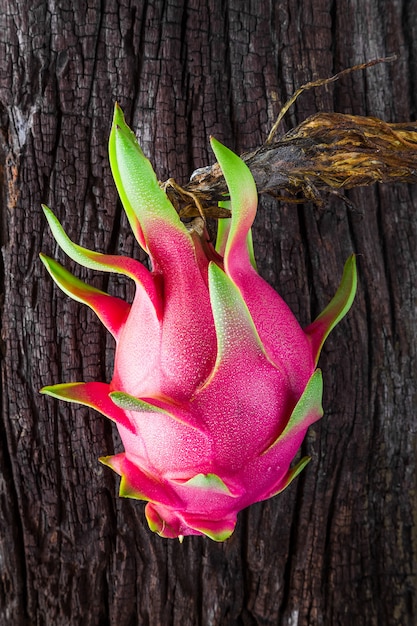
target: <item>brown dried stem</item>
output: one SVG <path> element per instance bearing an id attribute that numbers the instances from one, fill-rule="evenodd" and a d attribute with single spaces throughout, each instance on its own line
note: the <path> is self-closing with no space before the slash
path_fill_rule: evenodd
<path id="1" fill-rule="evenodd" d="M 279 139 L 275 139 L 276 131 L 284 114 L 299 95 L 306 89 L 328 83 L 338 79 L 343 74 L 393 59 L 375 59 L 370 62 L 344 71 L 330 78 L 303 85 L 283 107 L 264 145 L 251 152 L 242 155 L 254 178 L 259 194 L 269 194 L 290 201 L 299 202 L 306 199 L 321 203 L 326 194 L 354 187 L 370 185 L 376 182 L 387 183 L 394 182 L 417 183 L 417 123 L 390 124 L 376 118 L 330 113 L 319 113 L 310 117 Z M 218 207 L 217 202 L 227 199 L 227 188 L 220 169 L 217 163 L 212 166 L 198 170 L 193 175 L 189 183 L 183 187 L 175 184 L 164 185 L 169 197 L 182 218 L 189 218 L 203 214 L 207 217 L 221 218 L 231 215 L 227 210 Z"/>

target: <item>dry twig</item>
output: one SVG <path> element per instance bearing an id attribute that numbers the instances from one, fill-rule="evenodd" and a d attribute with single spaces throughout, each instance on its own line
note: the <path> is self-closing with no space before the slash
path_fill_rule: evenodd
<path id="1" fill-rule="evenodd" d="M 269 194 L 287 201 L 299 202 L 308 199 L 320 204 L 327 193 L 380 182 L 384 183 L 395 182 L 417 183 L 417 123 L 390 124 L 376 118 L 330 113 L 319 113 L 310 117 L 277 140 L 276 131 L 285 113 L 304 90 L 333 82 L 348 72 L 366 68 L 377 63 L 391 61 L 391 57 L 377 60 L 348 69 L 328 79 L 324 79 L 303 85 L 283 107 L 265 143 L 254 151 L 241 155 L 254 177 L 259 194 Z M 164 184 L 167 194 L 182 218 L 189 218 L 203 214 L 207 217 L 221 218 L 231 215 L 228 211 L 217 206 L 218 201 L 227 199 L 227 188 L 218 163 L 195 171 L 187 185 L 181 187 L 171 180 Z"/>

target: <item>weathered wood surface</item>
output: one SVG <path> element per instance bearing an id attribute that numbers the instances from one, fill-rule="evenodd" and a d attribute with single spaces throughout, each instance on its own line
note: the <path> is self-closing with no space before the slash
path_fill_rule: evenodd
<path id="1" fill-rule="evenodd" d="M 101 251 L 140 255 L 119 206 L 108 163 L 106 146 L 114 100 L 118 99 L 162 181 L 172 176 L 183 185 L 195 169 L 214 162 L 207 143 L 210 133 L 240 153 L 252 150 L 264 142 L 279 110 L 297 86 L 377 56 L 398 52 L 399 61 L 348 76 L 331 86 L 303 94 L 286 117 L 286 131 L 318 111 L 374 116 L 389 122 L 415 121 L 417 108 L 417 11 L 414 1 L 303 0 L 202 2 L 197 0 L 30 2 L 26 0 L 0 0 L 1 325 L 0 522 L 0 624 L 23 626 L 243 625 L 412 626 L 416 623 L 416 554 L 417 530 L 416 478 L 417 322 L 417 189 L 404 184 L 378 185 L 346 192 L 356 211 L 334 197 L 325 208 L 279 204 L 271 198 L 262 199 L 253 235 L 260 272 L 281 292 L 303 324 L 307 324 L 330 299 L 338 283 L 345 258 L 353 251 L 359 255 L 360 288 L 352 311 L 329 338 L 320 362 L 325 378 L 325 417 L 310 430 L 302 452 L 312 455 L 310 466 L 284 494 L 241 513 L 236 533 L 223 545 L 200 538 L 188 538 L 181 544 L 152 535 L 145 525 L 142 504 L 117 498 L 117 478 L 97 462 L 97 457 L 119 446 L 112 424 L 93 411 L 40 397 L 37 390 L 44 384 L 75 380 L 109 380 L 114 346 L 92 313 L 55 289 L 37 256 L 41 250 L 62 260 L 41 215 L 41 201 L 54 208 L 73 240 Z M 118 278 L 80 270 L 82 276 L 116 294 L 131 296 L 132 286 Z"/>

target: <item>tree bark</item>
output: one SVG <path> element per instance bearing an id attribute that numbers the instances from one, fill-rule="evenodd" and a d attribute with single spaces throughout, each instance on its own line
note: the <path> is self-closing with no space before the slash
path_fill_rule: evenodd
<path id="1" fill-rule="evenodd" d="M 1 327 L 0 518 L 0 624 L 23 626 L 167 626 L 225 626 L 412 625 L 416 623 L 417 505 L 416 501 L 417 301 L 417 186 L 379 184 L 345 192 L 355 211 L 339 198 L 331 198 L 325 207 L 288 205 L 262 197 L 254 229 L 255 251 L 261 274 L 279 291 L 303 325 L 307 325 L 333 296 L 345 261 L 352 251 L 358 254 L 360 285 L 353 309 L 327 340 L 320 362 L 325 381 L 324 418 L 310 429 L 302 449 L 313 461 L 282 495 L 242 512 L 234 535 L 223 545 L 195 536 L 180 543 L 151 534 L 144 519 L 142 503 L 118 498 L 118 479 L 96 460 L 121 448 L 112 424 L 94 411 L 39 396 L 38 389 L 46 384 L 83 380 L 111 380 L 114 345 L 92 313 L 57 290 L 38 259 L 40 250 L 55 257 L 96 286 L 130 299 L 133 287 L 120 277 L 79 270 L 57 250 L 40 210 L 41 201 L 54 208 L 72 240 L 99 251 L 132 255 L 142 260 L 117 198 L 108 163 L 107 143 L 114 101 L 118 99 L 161 181 L 173 177 L 183 185 L 195 169 L 214 163 L 207 139 L 211 134 L 239 153 L 251 151 L 264 142 L 281 106 L 298 86 L 376 57 L 398 52 L 398 62 L 345 76 L 338 83 L 302 94 L 286 117 L 285 131 L 317 112 L 375 116 L 389 123 L 415 121 L 417 106 L 417 11 L 414 1 L 305 0 L 204 2 L 200 0 L 76 0 L 51 4 L 45 0 L 0 0 Z"/>

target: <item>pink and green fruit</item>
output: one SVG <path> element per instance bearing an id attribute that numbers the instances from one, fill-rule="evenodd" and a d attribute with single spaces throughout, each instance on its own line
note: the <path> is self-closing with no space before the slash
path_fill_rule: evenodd
<path id="1" fill-rule="evenodd" d="M 121 109 L 116 105 L 109 145 L 110 161 L 115 183 L 137 241 L 150 257 L 151 271 L 134 259 L 91 251 L 72 243 L 49 208 L 43 208 L 56 240 L 69 257 L 88 268 L 121 273 L 135 281 L 136 293 L 131 304 L 85 284 L 48 256 L 40 255 L 47 269 L 66 294 L 92 308 L 116 341 L 114 372 L 111 382 L 75 382 L 43 387 L 43 392 L 57 398 L 90 406 L 115 422 L 124 446 L 124 452 L 99 459 L 121 476 L 120 495 L 146 501 L 145 513 L 151 529 L 166 538 L 203 534 L 217 541 L 226 540 L 234 530 L 238 512 L 252 503 L 270 498 L 283 490 L 309 462 L 308 456 L 291 465 L 310 425 L 322 417 L 322 375 L 316 364 L 326 336 L 351 307 L 356 288 L 356 272 L 354 255 L 346 262 L 340 287 L 328 306 L 313 323 L 303 330 L 285 302 L 256 272 L 250 229 L 257 211 L 257 193 L 252 174 L 240 158 L 213 138 L 211 144 L 228 186 L 231 217 L 220 221 L 216 247 L 209 242 L 206 231 L 183 223 L 158 182 L 151 165 L 126 124 Z"/>

